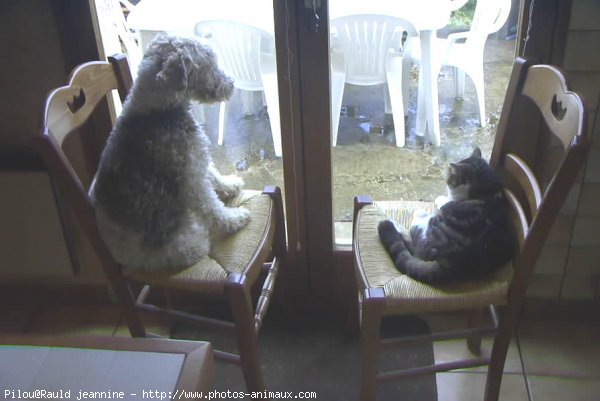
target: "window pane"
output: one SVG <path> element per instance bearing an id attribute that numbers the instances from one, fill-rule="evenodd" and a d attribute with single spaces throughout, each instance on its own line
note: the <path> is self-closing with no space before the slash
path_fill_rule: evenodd
<path id="1" fill-rule="evenodd" d="M 448 163 L 469 156 L 474 146 L 479 146 L 487 159 L 490 155 L 496 128 L 514 57 L 515 44 L 511 28 L 518 23 L 514 19 L 498 24 L 483 46 L 472 43 L 467 47 L 466 42 L 451 48 L 448 36 L 456 32 L 476 31 L 493 23 L 492 13 L 500 14 L 500 5 L 510 5 L 510 1 L 491 2 L 494 9 L 475 11 L 475 1 L 469 1 L 459 10 L 443 9 L 426 0 L 411 3 L 412 7 L 398 7 L 397 2 L 380 0 L 365 2 L 350 0 L 330 0 L 332 108 L 332 117 L 334 143 L 332 155 L 334 198 L 333 202 L 336 240 L 337 245 L 350 245 L 353 197 L 360 194 L 369 195 L 375 200 L 414 200 L 433 201 L 437 196 L 446 194 L 445 177 Z M 419 111 L 426 113 L 429 96 L 426 89 L 419 90 L 419 80 L 426 85 L 428 75 L 421 72 L 427 49 L 431 52 L 430 66 L 443 65 L 429 82 L 438 86 L 438 99 L 429 100 L 430 106 L 439 117 L 439 146 L 435 145 L 432 124 L 424 117 L 418 123 Z M 478 100 L 473 79 L 477 79 L 477 70 L 484 74 L 485 94 L 484 127 L 481 127 Z M 456 89 L 461 76 L 452 65 L 458 64 L 467 71 L 463 94 Z M 484 57 L 478 61 L 477 51 Z M 427 125 L 428 135 L 422 127 Z M 339 112 L 339 124 L 335 121 Z"/>

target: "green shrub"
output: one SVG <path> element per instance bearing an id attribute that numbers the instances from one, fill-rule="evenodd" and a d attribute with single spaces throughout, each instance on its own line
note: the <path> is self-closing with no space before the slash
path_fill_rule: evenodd
<path id="1" fill-rule="evenodd" d="M 453 11 L 451 17 L 450 21 L 449 26 L 453 28 L 464 27 L 469 27 L 471 23 L 473 16 L 476 4 L 476 0 L 469 0 L 464 6 L 457 10 Z"/>

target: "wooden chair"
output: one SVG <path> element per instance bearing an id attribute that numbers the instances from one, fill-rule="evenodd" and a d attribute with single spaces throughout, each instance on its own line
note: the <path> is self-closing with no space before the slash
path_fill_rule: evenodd
<path id="1" fill-rule="evenodd" d="M 563 75 L 557 68 L 547 65 L 531 65 L 522 59 L 517 59 L 514 65 L 490 162 L 505 178 L 515 226 L 518 233 L 518 250 L 512 263 L 486 279 L 451 285 L 430 286 L 413 280 L 397 271 L 378 238 L 377 224 L 387 216 L 366 197 L 355 197 L 353 249 L 358 287 L 361 325 L 362 363 L 361 401 L 375 400 L 377 384 L 412 376 L 478 366 L 489 365 L 484 399 L 490 401 L 498 399 L 503 370 L 510 339 L 517 322 L 529 280 L 552 225 L 579 172 L 584 164 L 591 143 L 586 134 L 586 113 L 582 99 L 575 93 L 568 91 Z M 538 178 L 526 161 L 532 158 L 514 150 L 513 124 L 519 108 L 518 102 L 529 102 L 536 106 L 551 133 L 557 138 L 564 156 L 555 171 L 548 175 L 538 173 Z M 466 338 L 468 347 L 475 356 L 471 359 L 439 363 L 426 366 L 388 372 L 378 372 L 378 355 L 380 348 L 395 346 L 407 341 L 432 341 Z M 490 327 L 474 327 L 471 323 L 463 330 L 425 335 L 381 340 L 380 329 L 382 317 L 395 315 L 437 313 L 464 311 L 470 319 L 475 317 L 488 307 L 491 315 Z M 481 338 L 485 334 L 494 334 L 491 355 L 483 355 L 480 348 Z M 407 202 L 406 209 L 399 214 L 407 215 L 416 206 L 432 210 L 431 205 L 417 202 Z M 518 141 L 527 141 L 527 133 L 523 132 Z M 539 118 L 534 113 L 530 118 Z"/>
<path id="2" fill-rule="evenodd" d="M 280 262 L 285 247 L 281 193 L 278 187 L 265 187 L 264 192 L 246 190 L 230 202 L 236 205 L 245 205 L 252 213 L 251 223 L 235 234 L 213 243 L 211 254 L 189 268 L 174 274 L 134 274 L 125 277 L 123 269 L 114 259 L 99 234 L 95 213 L 88 194 L 89 184 L 63 149 L 66 140 L 73 132 L 92 141 L 99 141 L 103 149 L 105 139 L 91 138 L 94 134 L 84 126 L 99 103 L 115 88 L 123 102 L 133 81 L 124 55 L 109 57 L 109 62 L 89 62 L 74 69 L 67 85 L 54 90 L 48 95 L 43 114 L 43 127 L 39 135 L 34 138 L 34 144 L 67 206 L 73 210 L 95 250 L 110 284 L 124 310 L 127 323 L 133 337 L 152 336 L 146 330 L 138 312 L 142 311 L 185 320 L 202 325 L 216 326 L 237 335 L 238 355 L 215 350 L 215 359 L 241 364 L 248 391 L 260 391 L 265 389 L 257 347 L 257 336 L 271 298 Z M 233 322 L 199 316 L 146 303 L 151 285 L 159 288 L 188 291 L 194 294 L 207 294 L 229 301 Z M 265 277 L 255 309 L 252 303 L 251 287 Z M 132 282 L 143 289 L 135 299 Z"/>

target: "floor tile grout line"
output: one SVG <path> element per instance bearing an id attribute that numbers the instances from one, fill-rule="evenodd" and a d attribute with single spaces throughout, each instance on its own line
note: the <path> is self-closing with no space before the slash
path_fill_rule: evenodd
<path id="1" fill-rule="evenodd" d="M 438 373 L 448 374 L 446 373 L 454 374 L 459 374 L 480 375 L 487 375 L 487 371 L 475 371 L 451 370 L 453 371 L 449 371 L 437 372 Z M 505 372 L 504 371 L 503 376 L 523 376 L 523 374 L 522 373 L 510 372 Z"/>
<path id="2" fill-rule="evenodd" d="M 523 371 L 527 377 L 528 389 L 531 387 L 529 379 L 534 377 L 539 378 L 543 377 L 556 379 L 579 380 L 600 381 L 600 373 L 594 374 L 586 374 L 577 368 L 574 372 L 570 371 L 558 371 L 537 368 L 535 367 L 529 371 L 526 368 L 524 349 L 526 343 L 521 343 L 518 330 L 515 337 L 518 341 L 517 343 Z M 536 319 L 528 321 L 524 318 L 523 323 L 536 324 L 554 323 L 564 321 L 564 319 L 548 318 L 546 319 Z M 587 327 L 586 324 L 597 324 L 589 321 L 587 322 L 576 322 L 582 325 L 582 327 Z M 534 336 L 533 340 L 534 344 L 536 340 Z M 528 339 L 532 342 L 532 337 Z M 532 396 L 530 401 L 534 401 Z M 534 357 L 530 357 L 531 359 L 535 359 Z"/>
<path id="3" fill-rule="evenodd" d="M 583 376 L 578 374 L 572 375 L 574 374 L 558 374 L 546 373 L 536 374 L 532 373 L 527 376 L 533 378 L 548 378 L 564 380 L 569 380 L 592 381 L 600 381 L 600 376 L 596 375 Z"/>
<path id="4" fill-rule="evenodd" d="M 530 401 L 534 401 L 532 394 L 530 383 L 528 378 L 524 360 L 521 343 L 519 337 L 518 329 L 519 327 L 519 323 L 515 328 L 514 335 L 516 343 L 523 376 L 525 387 L 527 392 L 528 400 Z"/>

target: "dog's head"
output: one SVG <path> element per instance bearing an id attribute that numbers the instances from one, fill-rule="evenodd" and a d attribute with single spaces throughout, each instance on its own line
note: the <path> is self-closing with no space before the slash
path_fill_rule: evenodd
<path id="1" fill-rule="evenodd" d="M 162 34 L 156 37 L 149 45 L 144 58 L 156 68 L 151 68 L 151 73 L 155 75 L 155 82 L 166 90 L 177 92 L 181 96 L 204 103 L 220 102 L 229 99 L 233 91 L 233 80 L 219 69 L 216 56 L 212 50 L 193 39 L 170 36 Z"/>

